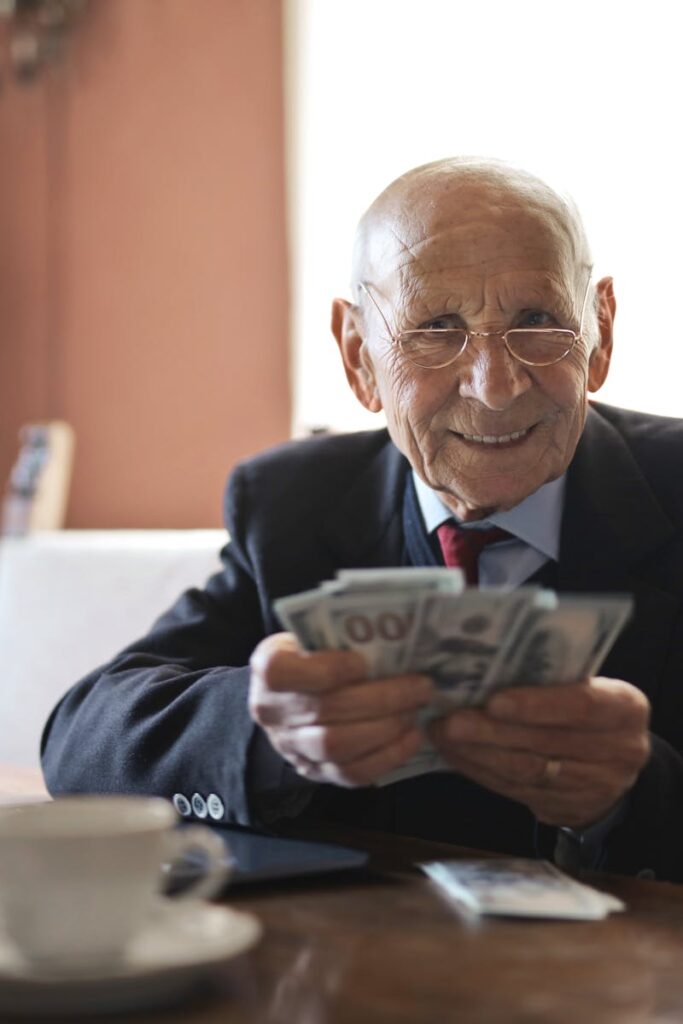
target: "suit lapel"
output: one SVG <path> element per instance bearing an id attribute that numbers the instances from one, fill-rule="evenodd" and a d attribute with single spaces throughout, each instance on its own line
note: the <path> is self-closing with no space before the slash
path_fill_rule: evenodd
<path id="1" fill-rule="evenodd" d="M 303 528 L 297 519 L 296 532 L 289 527 L 284 534 L 270 530 L 261 540 L 261 550 L 265 574 L 268 579 L 268 609 L 265 620 L 268 631 L 280 630 L 283 626 L 272 610 L 272 602 L 277 598 L 315 588 L 324 580 L 333 578 L 336 571 L 342 568 L 394 566 L 401 564 L 403 546 L 402 503 L 407 463 L 385 433 L 384 439 L 368 455 L 367 440 L 359 446 L 352 434 L 348 436 L 348 443 L 334 455 L 343 465 L 343 478 L 353 480 L 345 489 L 339 488 L 323 495 L 327 506 L 326 515 L 317 515 Z M 319 484 L 314 475 L 311 479 L 311 488 Z"/>
<path id="2" fill-rule="evenodd" d="M 408 463 L 387 436 L 387 442 L 361 472 L 328 519 L 323 529 L 323 538 L 333 554 L 337 568 L 359 566 L 376 567 L 400 565 L 403 548 L 402 507 Z"/>
<path id="3" fill-rule="evenodd" d="M 624 440 L 617 430 L 594 410 L 589 408 L 585 429 L 568 473 L 560 549 L 560 579 L 563 589 L 573 588 L 583 590 L 605 589 L 606 575 L 624 578 L 674 535 L 674 526 L 664 512 Z"/>
<path id="4" fill-rule="evenodd" d="M 561 533 L 558 590 L 578 592 L 628 592 L 634 594 L 636 613 L 601 669 L 604 674 L 633 681 L 652 696 L 662 663 L 678 601 L 677 596 L 663 590 L 653 582 L 654 571 L 662 550 L 675 531 L 620 433 L 594 409 L 589 409 L 585 429 L 568 473 Z"/>

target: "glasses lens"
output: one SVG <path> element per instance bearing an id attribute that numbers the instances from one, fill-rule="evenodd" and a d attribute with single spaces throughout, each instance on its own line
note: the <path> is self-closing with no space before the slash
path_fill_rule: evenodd
<path id="1" fill-rule="evenodd" d="M 544 329 L 532 330 L 513 329 L 507 332 L 507 345 L 511 354 L 520 361 L 532 365 L 550 365 L 559 361 L 567 355 L 574 345 L 575 337 L 573 331 Z"/>
<path id="2" fill-rule="evenodd" d="M 445 366 L 452 362 L 462 353 L 467 341 L 467 335 L 464 330 L 456 329 L 426 331 L 411 331 L 403 333 L 399 338 L 399 345 L 404 356 L 416 365 L 427 368 L 437 368 Z"/>

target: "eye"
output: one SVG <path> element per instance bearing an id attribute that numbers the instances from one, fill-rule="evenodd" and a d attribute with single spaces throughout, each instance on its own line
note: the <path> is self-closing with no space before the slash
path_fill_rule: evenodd
<path id="1" fill-rule="evenodd" d="M 445 314 L 420 325 L 419 330 L 439 330 L 462 329 L 462 322 L 460 318 L 457 314 Z"/>
<path id="2" fill-rule="evenodd" d="M 520 315 L 516 327 L 543 328 L 545 327 L 556 326 L 556 320 L 552 315 L 544 310 L 524 310 Z"/>

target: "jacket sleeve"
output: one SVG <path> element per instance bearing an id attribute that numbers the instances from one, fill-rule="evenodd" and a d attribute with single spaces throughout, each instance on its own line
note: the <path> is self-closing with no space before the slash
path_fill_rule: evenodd
<path id="1" fill-rule="evenodd" d="M 543 823 L 536 823 L 536 852 L 571 873 L 581 873 L 584 869 L 605 871 L 654 879 L 683 882 L 683 820 L 680 810 L 683 800 L 683 757 L 663 738 L 651 733 L 651 755 L 633 787 L 603 820 L 586 829 L 572 830 L 559 829 Z M 570 839 L 562 834 L 569 831 Z"/>
<path id="2" fill-rule="evenodd" d="M 252 722 L 247 707 L 249 656 L 266 632 L 263 602 L 247 549 L 247 513 L 239 468 L 227 488 L 226 517 L 232 541 L 222 550 L 223 571 L 210 578 L 204 590 L 190 589 L 155 623 L 150 632 L 73 687 L 53 711 L 42 736 L 42 764 L 48 788 L 53 795 L 82 792 L 154 794 L 172 798 L 179 793 L 180 806 L 202 810 L 210 795 L 211 817 L 233 824 L 263 824 L 262 819 L 295 812 L 308 785 L 291 771 Z M 291 807 L 287 804 L 291 787 L 294 791 Z"/>
<path id="3" fill-rule="evenodd" d="M 683 804 L 683 756 L 666 740 L 651 733 L 652 750 L 650 758 L 629 795 L 625 814 L 609 835 L 601 868 L 606 871 L 683 882 L 683 818 L 681 811 Z"/>

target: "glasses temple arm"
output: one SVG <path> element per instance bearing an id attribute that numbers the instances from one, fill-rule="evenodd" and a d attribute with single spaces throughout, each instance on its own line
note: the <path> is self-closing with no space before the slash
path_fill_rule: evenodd
<path id="1" fill-rule="evenodd" d="M 382 320 L 386 328 L 388 335 L 392 342 L 396 343 L 396 338 L 386 318 L 377 302 L 372 295 L 369 289 L 363 281 L 358 282 L 358 286 L 362 291 L 369 298 Z"/>

